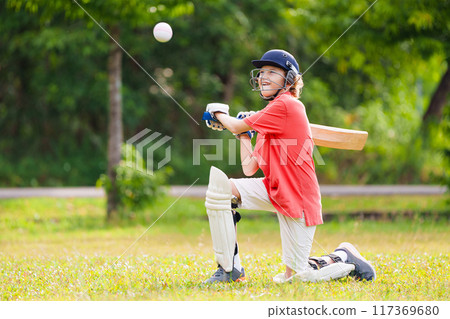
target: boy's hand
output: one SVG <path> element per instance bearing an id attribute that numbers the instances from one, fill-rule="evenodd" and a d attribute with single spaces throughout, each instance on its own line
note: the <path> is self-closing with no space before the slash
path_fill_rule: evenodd
<path id="1" fill-rule="evenodd" d="M 226 128 L 219 122 L 208 120 L 206 121 L 205 122 L 207 127 L 212 128 L 210 129 L 221 131 L 226 130 Z"/>
<path id="2" fill-rule="evenodd" d="M 210 113 L 213 119 L 214 120 L 218 122 L 216 117 L 214 113 L 218 112 L 223 113 L 227 115 L 229 115 L 229 107 L 227 104 L 219 103 L 208 103 L 207 106 L 206 111 Z"/>
<path id="3" fill-rule="evenodd" d="M 238 139 L 245 138 L 252 139 L 254 135 L 256 132 L 253 130 L 249 131 L 247 131 L 239 134 L 235 134 L 235 137 Z"/>
<path id="4" fill-rule="evenodd" d="M 252 115 L 256 113 L 255 111 L 250 111 L 246 112 L 239 112 L 237 116 L 238 119 L 243 119 Z"/>
<path id="5" fill-rule="evenodd" d="M 212 128 L 210 129 L 221 131 L 226 130 L 226 129 L 218 120 L 213 118 L 211 114 L 208 112 L 204 112 L 202 119 L 203 120 L 205 120 L 205 122 L 208 128 Z"/>
<path id="6" fill-rule="evenodd" d="M 239 134 L 236 134 L 235 137 L 239 139 L 242 137 L 247 136 L 248 136 L 251 140 L 256 132 L 254 130 L 250 130 Z M 256 113 L 255 111 L 250 111 L 246 112 L 239 112 L 237 116 L 237 119 L 243 119 L 252 115 Z"/>
<path id="7" fill-rule="evenodd" d="M 235 135 L 238 139 L 241 136 L 247 135 L 250 139 L 255 135 L 255 131 L 251 130 L 242 132 L 243 130 L 252 128 L 245 123 L 240 121 L 244 118 L 250 116 L 255 113 L 254 111 L 246 112 L 240 112 L 236 118 L 229 118 L 228 109 L 229 109 L 228 105 L 219 103 L 211 103 L 207 105 L 206 110 L 203 115 L 202 120 L 204 120 L 207 126 L 208 127 L 214 130 L 222 131 L 228 129 L 217 119 L 220 118 L 228 123 L 227 125 L 231 125 L 232 129 L 230 129 Z M 216 116 L 217 113 L 224 113 L 227 117 L 220 115 Z M 236 133 L 236 131 L 240 132 L 242 133 Z"/>

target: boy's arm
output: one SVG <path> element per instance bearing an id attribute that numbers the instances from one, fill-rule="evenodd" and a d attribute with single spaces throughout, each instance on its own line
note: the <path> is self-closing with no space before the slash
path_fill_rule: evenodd
<path id="1" fill-rule="evenodd" d="M 253 149 L 250 138 L 247 134 L 243 134 L 239 136 L 240 142 L 241 163 L 243 171 L 246 176 L 251 176 L 255 174 L 259 168 L 256 158 L 252 156 Z M 242 120 L 230 116 L 226 114 L 218 112 L 214 114 L 224 127 L 234 134 L 239 134 L 248 131 L 253 129 Z"/>
<path id="2" fill-rule="evenodd" d="M 243 121 L 243 120 L 235 118 L 223 113 L 218 112 L 214 113 L 214 114 L 224 127 L 234 134 L 239 134 L 248 131 L 253 129 Z"/>
<path id="3" fill-rule="evenodd" d="M 253 153 L 252 147 L 251 140 L 249 136 L 245 134 L 244 134 L 240 136 L 240 143 L 241 163 L 244 174 L 244 175 L 248 176 L 252 176 L 253 175 L 258 171 L 259 167 L 256 158 L 252 156 L 252 151 Z"/>

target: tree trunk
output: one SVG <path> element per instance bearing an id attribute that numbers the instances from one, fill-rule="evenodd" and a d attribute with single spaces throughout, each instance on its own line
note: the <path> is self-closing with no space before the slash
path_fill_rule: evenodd
<path id="1" fill-rule="evenodd" d="M 450 72 L 448 67 L 447 70 L 433 95 L 427 110 L 423 117 L 423 122 L 427 122 L 429 119 L 434 118 L 439 119 L 442 117 L 442 113 L 443 109 L 447 102 L 447 97 L 450 91 Z"/>
<path id="2" fill-rule="evenodd" d="M 235 86 L 236 78 L 233 68 L 230 68 L 224 82 L 224 94 L 223 99 L 224 97 L 224 103 L 229 104 L 231 101 L 234 95 L 234 90 Z"/>
<path id="3" fill-rule="evenodd" d="M 111 46 L 109 54 L 108 63 L 109 95 L 109 112 L 108 135 L 108 169 L 107 173 L 111 183 L 111 191 L 107 192 L 107 220 L 111 221 L 117 218 L 118 197 L 116 183 L 116 173 L 115 168 L 120 163 L 121 157 L 121 147 L 123 140 L 122 117 L 121 72 L 122 52 L 115 42 L 111 40 Z M 119 40 L 120 34 L 119 26 L 114 26 L 111 30 L 111 36 L 117 41 Z"/>

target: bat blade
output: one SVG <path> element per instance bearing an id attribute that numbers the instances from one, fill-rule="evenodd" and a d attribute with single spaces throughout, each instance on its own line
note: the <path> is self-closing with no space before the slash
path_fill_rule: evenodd
<path id="1" fill-rule="evenodd" d="M 368 132 L 364 131 L 353 130 L 334 127 L 314 124 L 310 124 L 312 135 L 315 145 L 338 149 L 353 150 L 362 150 L 365 144 L 368 137 Z"/>

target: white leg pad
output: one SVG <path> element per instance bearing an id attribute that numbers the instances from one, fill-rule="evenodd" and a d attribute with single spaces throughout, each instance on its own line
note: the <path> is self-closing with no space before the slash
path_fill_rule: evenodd
<path id="1" fill-rule="evenodd" d="M 206 197 L 205 205 L 209 221 L 213 245 L 217 263 L 221 265 L 227 273 L 233 271 L 233 261 L 236 239 L 236 234 L 231 207 L 232 190 L 229 180 L 225 173 L 212 165 L 210 172 L 209 182 Z"/>
<path id="2" fill-rule="evenodd" d="M 309 282 L 328 281 L 332 279 L 338 279 L 343 277 L 348 276 L 349 273 L 355 269 L 355 265 L 351 264 L 341 263 L 333 263 L 318 270 L 310 269 L 297 273 L 293 277 L 301 280 L 305 282 Z"/>

